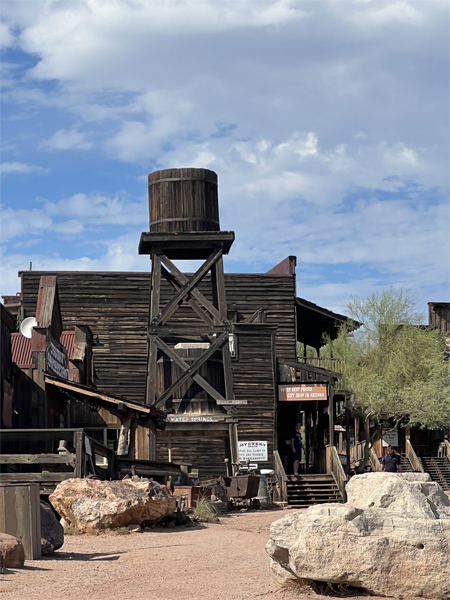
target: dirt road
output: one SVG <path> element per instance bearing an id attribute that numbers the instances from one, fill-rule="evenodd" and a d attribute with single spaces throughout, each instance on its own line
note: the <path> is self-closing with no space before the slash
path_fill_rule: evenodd
<path id="1" fill-rule="evenodd" d="M 293 591 L 285 592 L 272 580 L 269 568 L 269 561 L 264 549 L 269 533 L 269 524 L 289 511 L 283 510 L 238 513 L 221 517 L 220 524 L 209 524 L 203 527 L 168 529 L 156 529 L 152 531 L 127 535 L 67 536 L 63 548 L 50 558 L 26 562 L 26 570 L 10 570 L 1 576 L 0 593 L 2 600 L 214 600 L 320 600 L 321 596 L 304 595 Z"/>

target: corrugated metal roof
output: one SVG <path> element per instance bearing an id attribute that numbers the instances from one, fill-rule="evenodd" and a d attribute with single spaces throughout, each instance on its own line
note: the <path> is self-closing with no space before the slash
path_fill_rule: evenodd
<path id="1" fill-rule="evenodd" d="M 32 366 L 31 339 L 24 336 L 20 333 L 11 333 L 12 361 L 21 368 L 28 368 Z M 74 348 L 75 330 L 70 331 L 63 331 L 59 342 L 65 347 L 68 355 L 68 359 L 71 360 L 74 353 Z"/>
<path id="2" fill-rule="evenodd" d="M 73 359 L 74 352 L 74 348 L 75 332 L 73 329 L 72 331 L 68 330 L 69 331 L 63 331 L 60 338 L 60 343 L 66 348 L 69 360 Z"/>
<path id="3" fill-rule="evenodd" d="M 31 367 L 32 363 L 31 348 L 31 339 L 24 336 L 20 333 L 11 333 L 12 361 L 16 364 L 21 368 L 27 368 Z"/>

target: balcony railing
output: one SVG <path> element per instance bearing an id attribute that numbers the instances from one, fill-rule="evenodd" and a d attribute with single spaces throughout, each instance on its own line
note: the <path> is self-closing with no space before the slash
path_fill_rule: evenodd
<path id="1" fill-rule="evenodd" d="M 333 358 L 311 357 L 298 357 L 297 361 L 304 364 L 325 369 L 339 373 L 341 372 L 342 363 L 341 359 Z"/>

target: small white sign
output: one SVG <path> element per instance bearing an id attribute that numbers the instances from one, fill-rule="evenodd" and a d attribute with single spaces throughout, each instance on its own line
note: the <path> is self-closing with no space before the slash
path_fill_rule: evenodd
<path id="1" fill-rule="evenodd" d="M 86 437 L 84 438 L 85 446 L 85 451 L 87 454 L 92 456 L 92 452 L 90 442 L 88 438 Z"/>
<path id="2" fill-rule="evenodd" d="M 268 461 L 268 451 L 267 442 L 263 441 L 249 442 L 251 441 L 239 441 L 239 458 L 240 462 L 248 460 L 255 463 Z"/>
<path id="3" fill-rule="evenodd" d="M 385 447 L 389 445 L 395 447 L 399 446 L 398 445 L 398 430 L 382 430 L 382 438 L 383 446 Z"/>

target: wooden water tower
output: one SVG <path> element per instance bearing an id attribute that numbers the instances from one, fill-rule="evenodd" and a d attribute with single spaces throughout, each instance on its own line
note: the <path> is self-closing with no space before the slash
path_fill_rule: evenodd
<path id="1" fill-rule="evenodd" d="M 167 169 L 151 173 L 148 178 L 150 218 L 150 232 L 141 234 L 138 254 L 150 254 L 152 267 L 150 294 L 148 340 L 148 360 L 146 402 L 163 408 L 167 402 L 185 392 L 187 382 L 194 382 L 197 390 L 217 407 L 224 407 L 227 412 L 233 412 L 234 401 L 229 339 L 233 326 L 228 322 L 223 265 L 223 255 L 228 253 L 234 240 L 234 232 L 220 231 L 216 172 L 205 169 Z M 187 276 L 172 261 L 201 260 L 201 265 L 194 274 Z M 207 365 L 219 356 L 223 375 L 207 382 Z M 161 377 L 161 360 L 172 363 L 170 384 L 165 384 Z M 172 287 L 172 296 L 163 298 L 161 287 L 162 276 Z M 194 352 L 183 353 L 186 343 L 199 343 Z M 209 280 L 211 293 L 199 290 L 199 283 Z M 189 317 L 186 312 L 187 305 L 192 309 Z"/>

